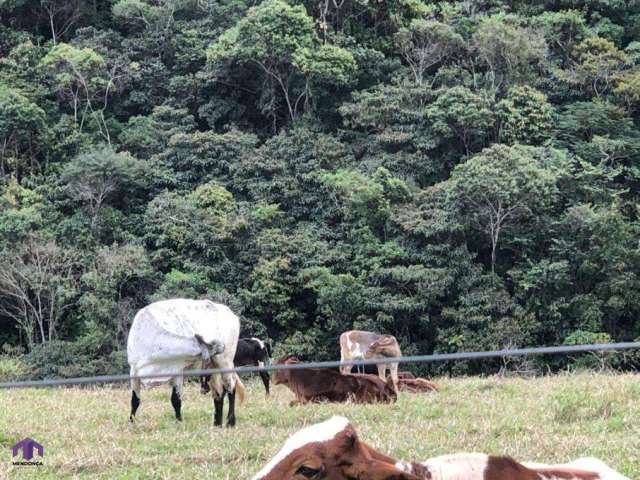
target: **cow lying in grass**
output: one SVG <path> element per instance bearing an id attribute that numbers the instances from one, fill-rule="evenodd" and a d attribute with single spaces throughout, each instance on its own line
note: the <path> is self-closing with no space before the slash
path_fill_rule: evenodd
<path id="1" fill-rule="evenodd" d="M 438 388 L 435 383 L 421 377 L 417 378 L 410 372 L 398 372 L 398 382 L 397 386 L 399 391 L 405 391 L 411 393 L 424 393 L 434 391 L 438 392 Z"/>
<path id="2" fill-rule="evenodd" d="M 343 375 L 336 371 L 328 369 L 306 369 L 302 370 L 277 370 L 273 376 L 273 383 L 287 385 L 291 391 L 295 394 L 296 398 L 291 405 L 325 401 L 338 402 L 352 401 L 356 403 L 391 403 L 397 401 L 397 395 L 391 378 L 386 382 L 373 375 L 357 375 L 351 374 Z M 277 364 L 292 364 L 299 363 L 298 359 L 290 356 L 280 360 Z"/>
<path id="3" fill-rule="evenodd" d="M 343 417 L 334 417 L 327 421 L 307 427 L 291 436 L 271 461 L 254 476 L 253 480 L 442 480 L 630 480 L 596 459 L 585 458 L 563 465 L 522 464 L 506 456 L 490 456 L 482 454 L 460 454 L 437 457 L 422 463 L 403 462 L 376 451 L 361 440 L 348 420 Z"/>

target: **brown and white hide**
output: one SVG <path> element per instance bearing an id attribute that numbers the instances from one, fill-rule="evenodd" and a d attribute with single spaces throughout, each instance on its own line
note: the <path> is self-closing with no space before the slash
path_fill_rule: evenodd
<path id="1" fill-rule="evenodd" d="M 399 461 L 374 449 L 361 440 L 348 420 L 343 417 L 334 417 L 324 422 L 304 428 L 289 438 L 281 449 L 264 468 L 254 476 L 252 480 L 450 480 L 630 480 L 596 459 L 585 458 L 561 465 L 526 464 L 520 463 L 507 456 L 492 456 L 483 454 L 463 453 L 436 457 L 421 463 Z"/>
<path id="2" fill-rule="evenodd" d="M 433 458 L 421 463 L 412 463 L 398 462 L 398 466 L 405 465 L 405 472 L 416 474 L 430 480 L 630 480 L 611 469 L 599 460 L 591 458 L 585 458 L 561 465 L 531 464 L 521 463 L 507 456 L 496 456 L 477 453 L 457 453 Z"/>

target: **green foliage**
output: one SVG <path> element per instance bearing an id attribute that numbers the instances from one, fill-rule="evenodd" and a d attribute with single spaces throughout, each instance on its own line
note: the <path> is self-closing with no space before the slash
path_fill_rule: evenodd
<path id="1" fill-rule="evenodd" d="M 452 176 L 454 194 L 461 207 L 461 212 L 471 227 L 479 230 L 489 237 L 491 244 L 491 267 L 494 272 L 499 240 L 504 231 L 508 229 L 509 223 L 540 213 L 554 204 L 558 195 L 558 181 L 566 168 L 566 158 L 561 151 L 548 149 L 518 146 L 510 147 L 495 144 L 454 169 Z"/>
<path id="2" fill-rule="evenodd" d="M 38 367 L 37 375 L 93 373 L 124 369 L 126 335 L 135 312 L 149 302 L 174 296 L 208 298 L 229 304 L 242 317 L 242 335 L 269 337 L 280 354 L 297 353 L 312 359 L 337 358 L 339 333 L 358 327 L 397 335 L 405 354 L 541 345 L 597 339 L 628 340 L 640 337 L 640 259 L 637 240 L 640 234 L 640 6 L 620 0 L 531 2 L 496 0 L 481 2 L 366 1 L 124 0 L 110 2 L 0 1 L 0 342 L 34 353 L 27 368 Z M 629 368 L 638 364 L 636 356 L 537 359 L 535 366 L 555 369 L 575 366 Z M 490 372 L 506 366 L 498 361 L 431 367 L 441 373 Z M 3 371 L 22 376 L 13 349 Z"/>
<path id="3" fill-rule="evenodd" d="M 617 49 L 614 43 L 604 38 L 596 37 L 589 37 L 574 48 L 574 55 L 576 59 L 575 73 L 576 81 L 588 91 L 597 97 L 601 97 L 611 90 L 614 79 L 623 69 L 628 60 L 627 56 L 624 52 Z"/>
<path id="4" fill-rule="evenodd" d="M 481 65 L 485 68 L 488 85 L 497 91 L 503 90 L 515 82 L 527 80 L 533 75 L 533 68 L 543 63 L 547 47 L 543 37 L 535 30 L 524 28 L 519 25 L 519 19 L 500 14 L 482 19 L 472 38 L 473 45 Z"/>
<path id="5" fill-rule="evenodd" d="M 79 155 L 66 165 L 61 175 L 61 180 L 65 186 L 64 187 L 72 199 L 86 204 L 95 216 L 102 206 L 111 202 L 122 202 L 126 197 L 135 195 L 135 191 L 144 188 L 144 164 L 130 155 L 114 152 L 110 147 L 102 147 Z"/>
<path id="6" fill-rule="evenodd" d="M 481 149 L 486 143 L 494 124 L 491 99 L 484 95 L 476 93 L 464 87 L 454 87 L 440 92 L 436 99 L 426 110 L 427 117 L 431 123 L 431 127 L 436 136 L 442 142 L 454 140 L 461 146 L 465 155 Z"/>
<path id="7" fill-rule="evenodd" d="M 38 164 L 39 143 L 46 141 L 47 128 L 45 112 L 38 106 L 18 91 L 0 83 L 0 145 L 0 178 L 10 173 L 20 176 L 30 164 Z"/>
<path id="8" fill-rule="evenodd" d="M 291 6 L 280 0 L 270 0 L 248 10 L 243 19 L 233 28 L 224 33 L 209 49 L 209 57 L 212 62 L 235 56 L 238 60 L 268 63 L 291 62 L 294 55 L 299 49 L 312 46 L 315 39 L 315 35 L 312 18 L 308 16 L 304 8 L 300 6 Z"/>
<path id="9" fill-rule="evenodd" d="M 92 90 L 102 88 L 105 82 L 100 75 L 105 66 L 104 59 L 96 52 L 88 48 L 81 49 L 65 43 L 57 44 L 41 61 L 41 68 L 52 76 L 52 80 L 56 88 L 63 90 L 76 90 L 82 87 Z"/>
<path id="10" fill-rule="evenodd" d="M 553 124 L 553 108 L 548 102 L 546 96 L 541 92 L 527 86 L 518 86 L 510 89 L 505 98 L 496 104 L 496 109 L 500 124 L 499 138 L 504 143 L 515 143 L 535 145 L 542 143 L 550 137 Z"/>
<path id="11" fill-rule="evenodd" d="M 30 370 L 29 368 L 22 359 L 12 357 L 4 355 L 0 355 L 0 381 L 5 382 L 16 381 L 22 378 L 29 378 Z"/>
<path id="12" fill-rule="evenodd" d="M 292 6 L 281 0 L 268 0 L 248 10 L 246 15 L 236 25 L 225 32 L 209 47 L 207 54 L 209 62 L 216 68 L 233 63 L 257 67 L 264 77 L 263 89 L 259 103 L 262 111 L 277 122 L 278 99 L 275 92 L 283 96 L 290 122 L 295 120 L 303 109 L 300 101 L 304 98 L 307 105 L 311 99 L 310 84 L 323 84 L 337 86 L 350 84 L 356 70 L 356 63 L 351 52 L 334 45 L 321 44 L 313 24 L 313 20 L 307 13 L 303 6 Z"/>
<path id="13" fill-rule="evenodd" d="M 333 45 L 324 44 L 319 47 L 314 49 L 306 47 L 296 50 L 293 55 L 293 62 L 310 82 L 322 84 L 342 86 L 352 83 L 357 69 L 357 65 L 353 56 L 349 51 Z"/>
<path id="14" fill-rule="evenodd" d="M 395 42 L 410 68 L 417 84 L 422 84 L 426 73 L 435 66 L 444 63 L 453 55 L 464 48 L 464 40 L 451 26 L 437 21 L 420 19 L 413 19 L 407 28 L 401 28 L 395 36 Z"/>

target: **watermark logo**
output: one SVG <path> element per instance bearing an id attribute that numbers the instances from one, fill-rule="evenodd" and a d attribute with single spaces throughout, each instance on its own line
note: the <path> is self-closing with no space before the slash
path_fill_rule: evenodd
<path id="1" fill-rule="evenodd" d="M 34 451 L 36 451 L 40 457 L 44 457 L 44 447 L 33 439 L 27 437 L 14 445 L 12 448 L 13 457 L 17 456 L 22 449 L 22 454 L 24 461 L 14 461 L 13 465 L 42 465 L 42 461 L 33 461 Z"/>

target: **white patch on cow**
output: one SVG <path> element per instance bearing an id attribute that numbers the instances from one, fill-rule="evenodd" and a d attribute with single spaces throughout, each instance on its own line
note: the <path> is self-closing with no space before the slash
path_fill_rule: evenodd
<path id="1" fill-rule="evenodd" d="M 361 345 L 357 342 L 352 342 L 348 333 L 346 337 L 347 339 L 347 345 L 348 349 L 351 354 L 351 358 L 354 359 L 360 358 L 364 358 L 364 353 L 361 349 Z"/>
<path id="2" fill-rule="evenodd" d="M 260 480 L 266 476 L 283 460 L 294 451 L 309 443 L 324 442 L 331 440 L 349 425 L 349 420 L 344 417 L 335 416 L 324 422 L 312 425 L 297 432 L 289 438 L 281 449 L 266 466 L 255 475 L 252 480 Z"/>
<path id="3" fill-rule="evenodd" d="M 263 350 L 265 349 L 265 345 L 263 341 L 257 338 L 253 337 L 251 339 L 258 343 Z"/>
<path id="4" fill-rule="evenodd" d="M 258 366 L 260 367 L 264 367 L 264 365 L 265 365 L 263 361 L 258 361 Z"/>
<path id="5" fill-rule="evenodd" d="M 629 480 L 629 478 L 622 475 L 611 468 L 602 461 L 595 458 L 581 458 L 565 464 L 557 465 L 551 465 L 531 462 L 523 463 L 526 467 L 534 469 L 539 468 L 566 468 L 580 470 L 597 473 L 601 480 Z M 551 480 L 555 477 L 546 476 L 542 474 L 538 474 L 541 479 L 547 480 Z"/>
<path id="6" fill-rule="evenodd" d="M 413 474 L 413 468 L 411 464 L 407 462 L 403 461 L 398 461 L 394 466 L 399 470 L 406 473 Z"/>
<path id="7" fill-rule="evenodd" d="M 485 454 L 471 453 L 460 453 L 456 454 L 446 455 L 429 459 L 421 464 L 428 468 L 432 476 L 432 480 L 484 480 L 484 473 L 487 467 L 489 457 Z"/>

